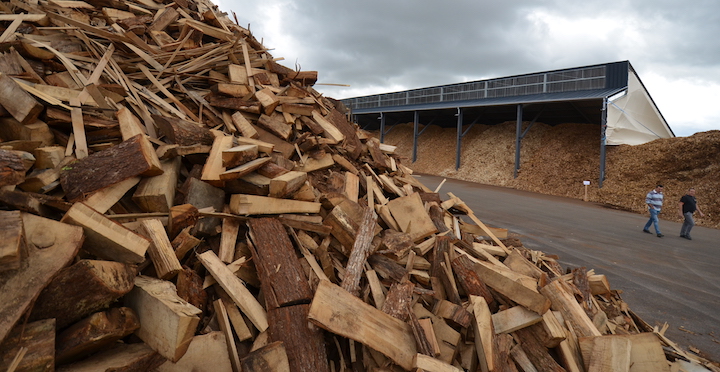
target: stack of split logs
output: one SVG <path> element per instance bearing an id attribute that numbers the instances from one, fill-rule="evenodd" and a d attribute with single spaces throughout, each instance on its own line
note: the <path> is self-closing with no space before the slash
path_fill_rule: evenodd
<path id="1" fill-rule="evenodd" d="M 283 68 L 247 30 L 235 24 L 209 4 L 187 0 L 12 0 L 0 2 L 0 308 L 0 370 L 21 371 L 363 371 L 670 371 L 670 360 L 691 357 L 635 316 L 603 277 L 581 268 L 565 272 L 554 258 L 525 248 L 504 230 L 485 226 L 467 205 L 450 193 L 446 199 L 421 184 L 387 147 L 348 121 L 342 106 L 312 89 L 318 73 Z"/>

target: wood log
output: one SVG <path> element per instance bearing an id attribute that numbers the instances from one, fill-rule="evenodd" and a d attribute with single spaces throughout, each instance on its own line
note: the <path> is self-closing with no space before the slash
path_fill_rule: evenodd
<path id="1" fill-rule="evenodd" d="M 133 288 L 136 270 L 133 266 L 117 262 L 90 260 L 81 260 L 75 264 L 60 271 L 39 295 L 31 314 L 31 319 L 38 319 L 55 318 L 57 322 L 57 328 L 61 329 L 95 312 L 106 308 Z"/>
<path id="2" fill-rule="evenodd" d="M 152 117 L 161 133 L 172 143 L 184 146 L 189 146 L 198 144 L 207 145 L 212 145 L 215 138 L 208 128 L 201 124 L 172 117 L 153 115 Z"/>
<path id="3" fill-rule="evenodd" d="M 330 372 L 323 333 L 321 329 L 311 325 L 307 322 L 310 305 L 306 304 L 300 304 L 276 308 L 268 311 L 269 337 L 269 342 L 282 342 L 284 346 L 290 368 L 289 371 L 309 371 Z"/>
<path id="4" fill-rule="evenodd" d="M 10 208 L 41 216 L 48 216 L 47 209 L 44 204 L 47 200 L 38 194 L 31 193 L 27 193 L 20 191 L 11 191 L 0 188 L 0 203 Z"/>
<path id="5" fill-rule="evenodd" d="M 162 161 L 160 164 L 163 171 L 161 175 L 145 178 L 140 182 L 133 196 L 133 200 L 144 212 L 168 212 L 173 205 L 181 164 L 179 157 Z"/>
<path id="6" fill-rule="evenodd" d="M 193 337 L 196 328 L 200 320 L 198 316 L 201 311 L 178 297 L 174 285 L 170 282 L 141 275 L 135 278 L 135 288 L 125 296 L 125 306 L 132 308 L 138 316 L 141 326 L 135 333 L 146 343 L 164 357 L 174 362 L 178 361 L 186 352 Z"/>
<path id="7" fill-rule="evenodd" d="M 87 157 L 70 164 L 61 174 L 61 184 L 69 201 L 76 201 L 85 198 L 89 193 L 138 175 L 151 176 L 161 174 L 162 170 L 153 168 L 151 157 L 150 153 L 155 151 L 146 147 L 143 143 L 147 143 L 141 135 L 137 135 L 116 146 L 94 153 Z"/>
<path id="8" fill-rule="evenodd" d="M 243 359 L 241 363 L 243 371 L 252 372 L 289 372 L 295 370 L 290 368 L 288 356 L 284 345 L 281 341 L 277 341 L 258 348 L 251 352 Z"/>
<path id="9" fill-rule="evenodd" d="M 0 105 L 18 121 L 23 124 L 29 124 L 34 122 L 42 111 L 44 106 L 35 100 L 35 98 L 28 93 L 16 82 L 8 75 L 0 72 Z"/>
<path id="10" fill-rule="evenodd" d="M 0 343 L 0 355 L 4 355 L 0 362 L 0 368 L 10 371 L 14 370 L 19 371 L 52 371 L 55 364 L 55 323 L 53 319 L 48 319 L 20 325 L 14 328 L 5 341 Z M 13 358 L 19 354 L 23 357 L 17 364 L 13 364 Z"/>
<path id="11" fill-rule="evenodd" d="M 78 252 L 83 240 L 82 229 L 45 218 L 23 213 L 22 215 L 25 238 L 28 248 L 28 258 L 22 262 L 20 269 L 11 273 L 4 273 L 5 280 L 0 284 L 0 292 L 12 300 L 0 302 L 0 343 L 4 340 L 12 328 L 33 302 L 41 291 L 62 268 L 71 262 Z"/>
<path id="12" fill-rule="evenodd" d="M 197 256 L 200 261 L 235 303 L 243 312 L 258 330 L 264 331 L 268 328 L 267 315 L 265 310 L 262 306 L 243 284 L 238 277 L 233 274 L 212 251 L 208 251 Z"/>
<path id="13" fill-rule="evenodd" d="M 143 261 L 146 252 L 150 244 L 148 240 L 97 212 L 82 202 L 78 202 L 73 205 L 62 218 L 62 222 L 82 227 L 87 237 L 83 245 L 84 249 L 100 258 L 126 263 L 139 263 Z"/>
<path id="14" fill-rule="evenodd" d="M 560 312 L 565 320 L 572 326 L 578 337 L 583 337 L 600 336 L 601 334 L 571 293 L 566 289 L 562 280 L 554 280 L 541 289 L 541 293 L 549 299 L 552 305 L 552 310 Z"/>
<path id="15" fill-rule="evenodd" d="M 536 367 L 538 371 L 559 372 L 565 372 L 566 370 L 555 361 L 549 353 L 547 348 L 545 348 L 532 330 L 528 328 L 523 328 L 514 332 L 515 338 L 522 348 L 532 364 Z"/>
<path id="16" fill-rule="evenodd" d="M 156 271 L 158 278 L 168 280 L 174 277 L 182 268 L 170 242 L 164 227 L 159 219 L 146 219 L 141 222 L 143 235 L 150 240 L 150 244 L 148 252 Z"/>
<path id="17" fill-rule="evenodd" d="M 55 354 L 55 364 L 66 364 L 106 348 L 118 340 L 132 333 L 139 328 L 140 324 L 136 315 L 132 309 L 125 307 L 120 307 L 96 313 L 74 324 L 57 335 L 57 346 Z"/>
<path id="18" fill-rule="evenodd" d="M 0 186 L 15 185 L 22 183 L 25 179 L 25 174 L 27 169 L 20 155 L 12 151 L 0 149 Z"/>
<path id="19" fill-rule="evenodd" d="M 21 255 L 24 254 L 25 247 L 22 220 L 20 211 L 0 211 L 0 271 L 16 269 L 20 268 L 21 260 Z"/>
<path id="20" fill-rule="evenodd" d="M 507 257 L 503 262 L 506 266 L 512 270 L 525 275 L 532 277 L 536 279 L 540 279 L 544 274 L 542 270 L 533 264 L 523 256 L 516 250 L 513 250 Z"/>
<path id="21" fill-rule="evenodd" d="M 84 372 L 107 371 L 152 371 L 167 360 L 144 343 L 127 344 L 119 343 L 113 347 L 95 354 L 85 360 L 59 367 L 56 371 L 61 372 Z"/>
<path id="22" fill-rule="evenodd" d="M 345 139 L 345 137 L 341 131 L 317 111 L 313 111 L 312 115 L 313 119 L 317 124 L 323 128 L 323 136 L 331 141 L 331 144 L 335 144 L 339 143 Z"/>
<path id="23" fill-rule="evenodd" d="M 414 338 L 409 325 L 367 304 L 338 286 L 326 281 L 321 281 L 313 299 L 308 316 L 309 320 L 320 327 L 326 330 L 362 343 L 387 356 L 403 368 L 408 370 L 413 368 L 413 358 L 417 353 Z"/>
<path id="24" fill-rule="evenodd" d="M 265 297 L 266 308 L 268 310 L 299 303 L 308 303 L 312 298 L 312 293 L 306 277 L 299 263 L 293 246 L 282 224 L 274 218 L 261 218 L 248 221 L 248 225 L 253 244 L 251 248 L 255 264 Z"/>
<path id="25" fill-rule="evenodd" d="M 279 99 L 277 97 L 270 88 L 265 88 L 255 92 L 255 97 L 260 103 L 263 107 L 265 115 L 271 115 L 275 109 L 280 103 Z"/>

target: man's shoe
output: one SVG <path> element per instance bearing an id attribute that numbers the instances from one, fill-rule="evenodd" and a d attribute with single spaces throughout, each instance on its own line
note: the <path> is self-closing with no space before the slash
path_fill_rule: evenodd
<path id="1" fill-rule="evenodd" d="M 661 238 L 665 236 L 664 235 L 660 233 L 659 234 L 658 232 L 657 237 Z"/>
<path id="2" fill-rule="evenodd" d="M 691 240 L 693 239 L 688 235 L 683 236 L 686 238 L 684 239 Z"/>
<path id="3" fill-rule="evenodd" d="M 646 233 L 651 234 L 651 232 L 649 230 L 645 229 L 641 230 Z"/>

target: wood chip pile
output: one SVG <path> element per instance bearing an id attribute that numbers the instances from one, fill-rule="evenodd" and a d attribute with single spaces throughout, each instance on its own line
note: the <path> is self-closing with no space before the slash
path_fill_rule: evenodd
<path id="1" fill-rule="evenodd" d="M 394 151 L 348 121 L 335 102 L 312 89 L 318 72 L 283 68 L 247 30 L 234 24 L 209 4 L 187 0 L 163 3 L 150 0 L 12 1 L 0 4 L 0 371 L 332 371 L 355 370 L 380 371 L 606 371 L 668 371 L 678 358 L 708 363 L 688 354 L 635 316 L 603 276 L 585 268 L 563 269 L 554 257 L 526 249 L 518 239 L 504 239 L 508 231 L 486 227 L 462 201 L 449 193 L 445 199 L 416 180 Z"/>
<path id="2" fill-rule="evenodd" d="M 696 188 L 699 205 L 706 214 L 703 218 L 695 214 L 697 225 L 720 229 L 720 190 L 717 179 L 720 169 L 720 130 L 697 133 L 691 136 L 656 140 L 642 145 L 633 146 L 625 145 L 607 147 L 606 178 L 601 189 L 596 187 L 599 174 L 600 140 L 598 126 L 583 124 L 562 124 L 555 127 L 536 122 L 522 141 L 521 154 L 521 168 L 517 179 L 513 178 L 516 124 L 512 121 L 497 125 L 474 125 L 463 139 L 460 170 L 455 170 L 456 129 L 433 126 L 419 137 L 418 160 L 410 165 L 416 172 L 449 177 L 469 181 L 579 199 L 584 199 L 584 187 L 582 181 L 589 180 L 593 186 L 588 188 L 588 201 L 607 204 L 616 208 L 646 214 L 645 195 L 658 183 L 664 184 L 667 207 L 660 218 L 681 222 L 677 209 L 677 203 L 690 187 Z M 396 153 L 406 159 L 412 157 L 412 123 L 399 125 L 385 136 L 386 143 L 397 147 Z M 440 155 L 437 149 L 443 149 Z"/>

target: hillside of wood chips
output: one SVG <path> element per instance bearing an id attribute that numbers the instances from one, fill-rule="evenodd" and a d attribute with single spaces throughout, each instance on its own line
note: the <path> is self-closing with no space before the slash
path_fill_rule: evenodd
<path id="1" fill-rule="evenodd" d="M 554 126 L 536 123 L 528 132 L 521 145 L 521 168 L 517 179 L 513 178 L 515 150 L 515 122 L 507 122 L 499 125 L 475 125 L 463 140 L 460 170 L 455 171 L 455 150 L 456 132 L 454 128 L 431 127 L 419 138 L 418 159 L 414 164 L 409 161 L 412 155 L 412 124 L 398 125 L 385 136 L 385 144 L 396 145 L 399 154 L 408 158 L 407 164 L 417 172 L 481 183 L 580 199 L 584 196 L 583 180 L 590 180 L 592 184 L 588 189 L 588 201 L 606 204 L 624 210 L 645 213 L 644 195 L 658 183 L 665 185 L 666 210 L 660 218 L 681 221 L 676 212 L 676 203 L 689 187 L 696 187 L 699 204 L 706 217 L 695 216 L 698 225 L 720 229 L 720 189 L 717 182 L 720 166 L 720 131 L 701 132 L 691 136 L 657 140 L 638 146 L 607 146 L 606 178 L 602 188 L 596 188 L 599 172 L 599 132 L 597 126 L 582 124 L 565 124 Z"/>

